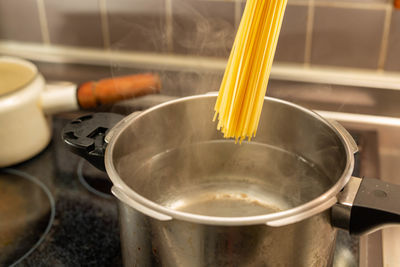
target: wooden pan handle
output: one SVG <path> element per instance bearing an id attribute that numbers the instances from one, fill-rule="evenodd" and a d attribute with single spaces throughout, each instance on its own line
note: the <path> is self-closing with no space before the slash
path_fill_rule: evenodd
<path id="1" fill-rule="evenodd" d="M 85 109 L 94 108 L 100 105 L 111 104 L 121 100 L 144 95 L 154 93 L 160 92 L 161 84 L 158 74 L 146 73 L 144 74 L 138 74 L 111 78 L 87 82 L 80 85 L 77 91 L 77 97 L 80 107 Z"/>

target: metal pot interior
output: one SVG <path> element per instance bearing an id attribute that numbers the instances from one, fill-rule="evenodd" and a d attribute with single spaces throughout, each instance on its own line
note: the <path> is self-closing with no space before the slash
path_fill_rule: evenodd
<path id="1" fill-rule="evenodd" d="M 257 136 L 249 142 L 237 144 L 232 140 L 226 140 L 216 129 L 216 122 L 212 122 L 215 96 L 197 96 L 167 103 L 144 112 L 132 120 L 113 138 L 106 158 L 116 173 L 110 177 L 114 183 L 126 190 L 131 190 L 148 200 L 167 209 L 207 216 L 228 217 L 243 217 L 263 215 L 295 208 L 321 196 L 341 180 L 347 172 L 349 155 L 342 137 L 328 123 L 310 111 L 286 102 L 270 98 L 265 99 Z"/>

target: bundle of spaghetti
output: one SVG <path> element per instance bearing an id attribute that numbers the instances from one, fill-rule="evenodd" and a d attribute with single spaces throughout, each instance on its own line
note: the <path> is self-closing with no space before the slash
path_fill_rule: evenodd
<path id="1" fill-rule="evenodd" d="M 275 52 L 287 0 L 247 0 L 245 8 L 232 49 L 225 71 L 215 106 L 215 112 L 214 121 L 218 116 L 218 124 L 217 129 L 223 132 L 225 138 L 234 138 L 241 141 L 246 138 L 250 139 L 255 136 L 259 121 Z"/>

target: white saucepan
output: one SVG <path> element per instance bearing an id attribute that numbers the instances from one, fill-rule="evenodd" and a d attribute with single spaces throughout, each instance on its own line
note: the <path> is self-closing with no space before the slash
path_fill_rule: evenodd
<path id="1" fill-rule="evenodd" d="M 160 92 L 160 81 L 158 75 L 149 73 L 132 75 L 86 83 L 79 86 L 71 83 L 49 87 L 35 65 L 28 61 L 12 57 L 0 57 L 0 167 L 16 164 L 32 157 L 44 149 L 51 139 L 51 129 L 49 115 L 63 111 L 75 110 L 81 108 L 92 108 L 102 104 L 109 104 L 124 99 L 146 94 Z"/>

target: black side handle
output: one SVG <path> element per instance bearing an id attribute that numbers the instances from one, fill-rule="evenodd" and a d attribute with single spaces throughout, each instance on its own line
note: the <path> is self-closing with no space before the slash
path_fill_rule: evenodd
<path id="1" fill-rule="evenodd" d="M 386 224 L 400 224 L 400 186 L 398 185 L 390 184 L 377 179 L 364 178 L 361 183 L 360 187 L 355 198 L 351 211 L 350 228 L 350 234 L 361 234 L 370 231 Z"/>
<path id="2" fill-rule="evenodd" d="M 334 226 L 347 230 L 354 235 L 360 235 L 374 231 L 385 225 L 396 224 L 400 224 L 400 186 L 398 185 L 390 184 L 377 179 L 363 178 L 359 184 L 359 188 L 355 188 L 356 192 L 354 192 L 354 188 L 347 190 L 346 186 L 341 196 L 339 196 L 339 203 L 334 206 L 331 213 L 332 216 L 331 221 Z M 361 178 L 352 177 L 349 184 L 356 184 L 353 180 Z M 353 199 L 352 195 L 356 196 Z"/>
<path id="3" fill-rule="evenodd" d="M 62 132 L 62 139 L 70 151 L 86 159 L 94 166 L 105 172 L 104 155 L 107 144 L 104 139 L 109 130 L 115 126 L 120 121 L 125 117 L 115 113 L 93 113 L 95 114 L 86 115 L 69 122 L 64 128 Z"/>

